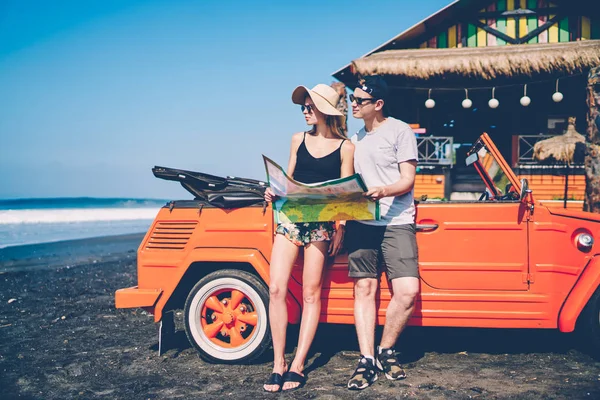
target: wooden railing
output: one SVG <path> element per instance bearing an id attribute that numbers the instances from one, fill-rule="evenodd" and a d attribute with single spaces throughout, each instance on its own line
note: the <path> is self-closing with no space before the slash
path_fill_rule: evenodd
<path id="1" fill-rule="evenodd" d="M 513 166 L 517 166 L 521 167 L 529 165 L 541 165 L 539 161 L 534 159 L 534 147 L 537 142 L 556 136 L 557 135 L 542 134 L 537 135 L 517 135 L 513 136 Z"/>
<path id="2" fill-rule="evenodd" d="M 443 137 L 430 136 L 426 137 L 417 137 L 417 146 L 419 157 L 419 165 L 424 166 L 452 166 L 454 158 L 453 137 Z"/>

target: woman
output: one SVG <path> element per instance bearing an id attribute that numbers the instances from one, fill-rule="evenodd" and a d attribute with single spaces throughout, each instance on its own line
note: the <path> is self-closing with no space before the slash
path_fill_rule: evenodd
<path id="1" fill-rule="evenodd" d="M 273 372 L 264 386 L 264 390 L 271 392 L 295 389 L 303 386 L 306 380 L 303 374 L 304 364 L 318 325 L 321 305 L 320 297 L 324 264 L 328 253 L 335 256 L 342 243 L 346 223 L 342 221 L 339 229 L 334 231 L 334 222 L 320 222 L 278 225 L 271 255 L 269 314 L 274 353 L 274 365 Z M 314 183 L 353 175 L 353 164 L 354 146 L 342 132 L 343 114 L 334 107 L 339 102 L 339 94 L 328 85 L 320 84 L 310 90 L 303 86 L 296 87 L 292 95 L 292 102 L 300 105 L 307 124 L 313 126 L 310 131 L 293 134 L 287 173 L 297 181 L 304 183 Z M 288 318 L 286 300 L 290 275 L 301 245 L 304 249 L 303 290 L 303 308 L 297 350 L 293 361 L 289 367 L 285 359 L 285 343 Z M 267 189 L 265 196 L 266 201 L 273 201 L 275 197 L 271 190 Z"/>

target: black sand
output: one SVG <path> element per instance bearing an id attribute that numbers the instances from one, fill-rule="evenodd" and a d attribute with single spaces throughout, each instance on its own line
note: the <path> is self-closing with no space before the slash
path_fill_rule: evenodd
<path id="1" fill-rule="evenodd" d="M 208 364 L 199 359 L 182 332 L 178 332 L 176 344 L 161 357 L 157 350 L 157 328 L 151 316 L 140 310 L 115 310 L 114 305 L 114 290 L 136 284 L 135 250 L 142 236 L 135 235 L 12 248 L 0 250 L 0 398 L 66 399 L 71 398 L 145 399 L 152 398 L 243 398 L 381 399 L 409 397 L 427 399 L 466 398 L 600 399 L 600 364 L 580 349 L 576 335 L 547 331 L 422 328 L 409 328 L 399 341 L 409 376 L 405 381 L 389 382 L 383 377 L 372 387 L 360 392 L 350 392 L 344 387 L 356 364 L 358 355 L 354 329 L 349 326 L 321 325 L 308 364 L 307 387 L 291 393 L 269 394 L 262 392 L 262 383 L 270 373 L 270 354 L 253 364 L 232 366 Z M 291 328 L 288 360 L 293 353 L 296 329 Z"/>

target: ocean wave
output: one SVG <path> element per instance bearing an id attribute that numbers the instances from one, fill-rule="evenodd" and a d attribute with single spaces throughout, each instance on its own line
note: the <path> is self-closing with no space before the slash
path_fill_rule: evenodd
<path id="1" fill-rule="evenodd" d="M 19 210 L 42 209 L 79 209 L 84 208 L 88 209 L 101 208 L 132 208 L 159 207 L 165 204 L 167 200 L 153 199 L 127 198 L 104 198 L 82 197 L 75 197 L 73 198 L 30 198 L 8 199 L 0 199 L 0 210 Z"/>
<path id="2" fill-rule="evenodd" d="M 101 221 L 79 222 L 36 223 L 26 224 L 0 224 L 0 260 L 3 258 L 2 249 L 4 248 L 23 245 L 56 242 L 67 240 L 73 240 L 97 237 L 103 237 L 128 234 L 142 234 L 146 232 L 152 224 L 152 220 L 139 220 Z"/>
<path id="3" fill-rule="evenodd" d="M 151 208 L 145 207 L 143 208 L 85 208 L 79 209 L 75 208 L 71 209 L 32 209 L 10 210 L 0 210 L 0 225 L 14 224 L 65 223 L 89 222 L 98 221 L 119 221 L 150 220 L 154 219 L 160 207 Z"/>

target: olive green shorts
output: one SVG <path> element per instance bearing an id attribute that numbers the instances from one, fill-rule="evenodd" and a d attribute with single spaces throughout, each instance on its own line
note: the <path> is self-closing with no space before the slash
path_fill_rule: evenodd
<path id="1" fill-rule="evenodd" d="M 368 225 L 349 220 L 347 224 L 345 243 L 348 250 L 349 270 L 349 276 L 353 278 L 377 278 L 379 273 L 379 266 L 383 264 L 386 268 L 388 280 L 404 277 L 419 277 L 418 266 L 418 249 L 416 239 L 416 229 L 415 224 L 379 226 Z"/>

